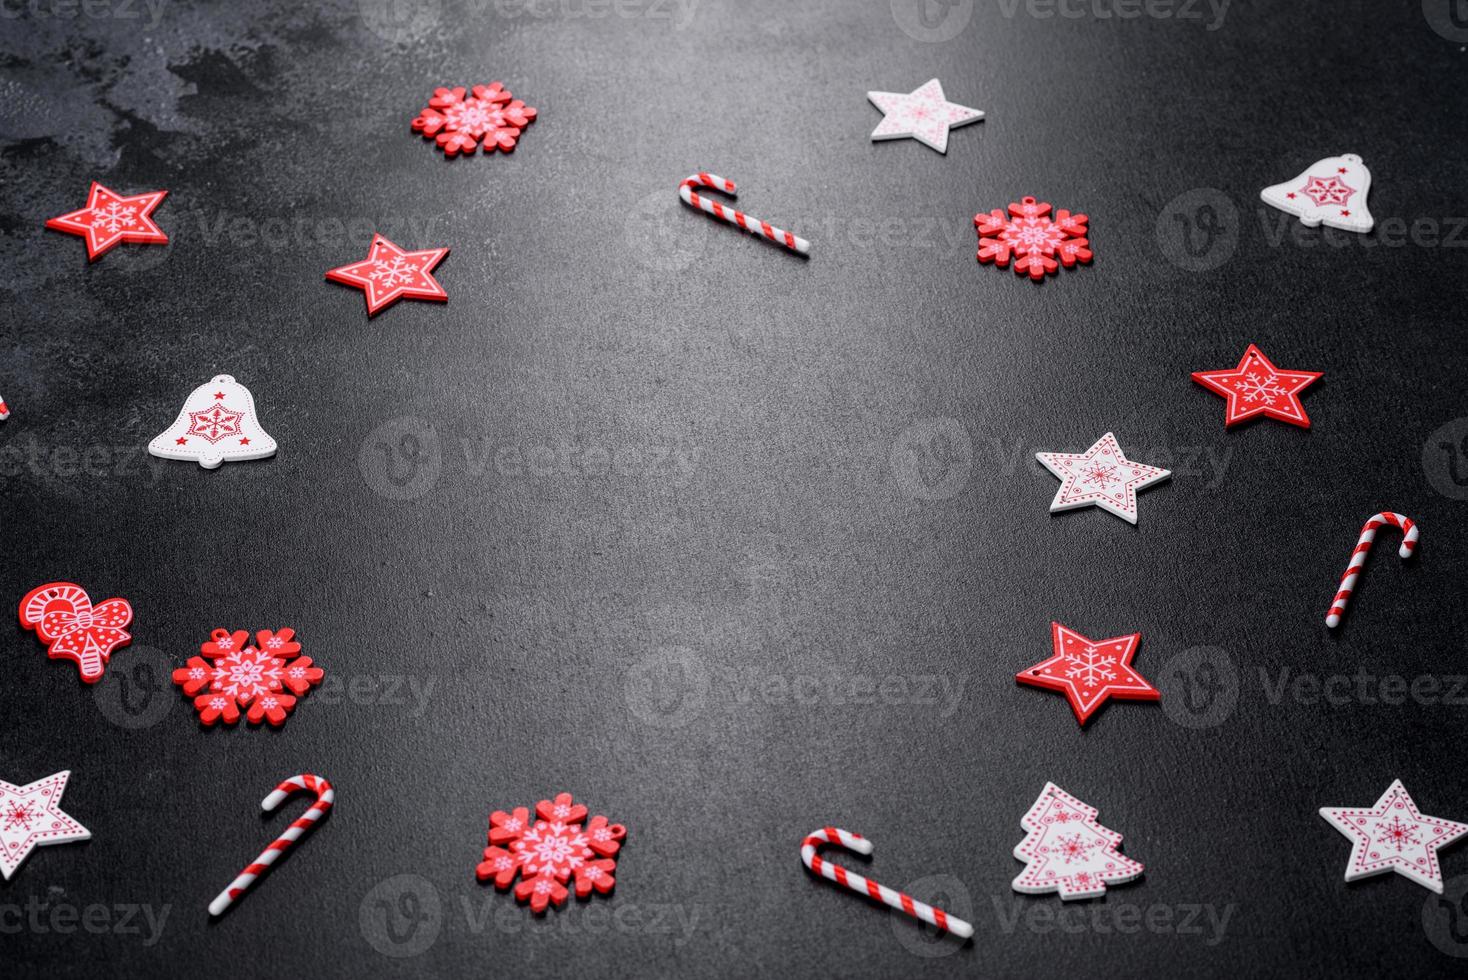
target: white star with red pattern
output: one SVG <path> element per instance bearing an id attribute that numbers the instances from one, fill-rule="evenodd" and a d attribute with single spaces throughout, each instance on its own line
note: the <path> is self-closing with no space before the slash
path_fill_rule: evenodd
<path id="1" fill-rule="evenodd" d="M 1393 871 L 1439 894 L 1445 889 L 1437 851 L 1468 834 L 1468 825 L 1422 814 L 1399 779 L 1395 781 L 1371 808 L 1323 807 L 1319 814 L 1354 842 L 1345 875 L 1346 882 Z"/>
<path id="2" fill-rule="evenodd" d="M 71 771 L 63 771 L 21 787 L 0 780 L 0 873 L 7 881 L 35 847 L 90 839 L 91 833 L 72 817 L 61 810 L 59 805 Z"/>
<path id="3" fill-rule="evenodd" d="M 1082 454 L 1041 452 L 1035 457 L 1062 482 L 1050 507 L 1051 513 L 1094 505 L 1135 525 L 1138 518 L 1136 492 L 1171 477 L 1170 470 L 1131 461 L 1125 457 L 1113 433 L 1108 432 Z"/>

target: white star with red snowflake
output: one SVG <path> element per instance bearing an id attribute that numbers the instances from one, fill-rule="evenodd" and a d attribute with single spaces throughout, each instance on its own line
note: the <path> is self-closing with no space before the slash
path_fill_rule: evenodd
<path id="1" fill-rule="evenodd" d="M 1350 882 L 1362 878 L 1394 871 L 1439 894 L 1445 889 L 1437 852 L 1468 834 L 1468 825 L 1422 814 L 1398 778 L 1371 808 L 1324 807 L 1319 814 L 1354 842 L 1344 880 Z"/>
<path id="2" fill-rule="evenodd" d="M 910 93 L 898 93 L 869 91 L 866 96 L 886 115 L 870 136 L 873 141 L 912 138 L 946 155 L 949 130 L 983 119 L 984 112 L 947 101 L 939 80 L 935 78 Z"/>
<path id="3" fill-rule="evenodd" d="M 0 779 L 0 872 L 7 881 L 35 847 L 90 839 L 91 833 L 72 817 L 61 810 L 59 805 L 70 775 L 70 771 L 63 771 L 21 787 Z"/>
<path id="4" fill-rule="evenodd" d="M 119 195 L 94 181 L 91 186 L 86 207 L 47 220 L 45 227 L 86 238 L 89 261 L 93 261 L 120 243 L 167 244 L 168 237 L 149 216 L 168 192 L 164 190 L 129 196 Z"/>
<path id="5" fill-rule="evenodd" d="M 413 251 L 404 250 L 379 234 L 375 236 L 367 259 L 330 270 L 325 274 L 327 279 L 362 289 L 365 293 L 369 318 L 381 309 L 403 298 L 439 301 L 447 301 L 447 293 L 430 273 L 450 251 L 447 247 Z"/>
<path id="6" fill-rule="evenodd" d="M 1170 477 L 1170 470 L 1131 461 L 1125 457 L 1113 433 L 1108 432 L 1082 454 L 1041 452 L 1035 457 L 1062 482 L 1049 508 L 1052 513 L 1093 505 L 1136 525 L 1138 519 L 1137 492 Z"/>

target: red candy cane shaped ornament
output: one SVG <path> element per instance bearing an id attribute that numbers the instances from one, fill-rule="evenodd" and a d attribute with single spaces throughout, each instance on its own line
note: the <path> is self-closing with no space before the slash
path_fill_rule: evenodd
<path id="1" fill-rule="evenodd" d="M 1347 603 L 1366 560 L 1377 530 L 1384 524 L 1400 528 L 1404 534 L 1399 550 L 1399 557 L 1404 560 L 1413 557 L 1419 538 L 1419 529 L 1412 520 L 1403 515 L 1391 512 L 1382 512 L 1373 516 L 1365 523 L 1326 619 L 1326 625 L 1330 628 L 1338 627 Z"/>
<path id="2" fill-rule="evenodd" d="M 717 175 L 701 172 L 689 176 L 679 186 L 679 196 L 683 202 L 749 232 L 781 245 L 803 256 L 810 256 L 810 242 L 792 233 L 773 226 L 762 220 L 748 215 L 736 209 L 726 208 L 718 202 L 701 197 L 694 189 L 698 187 L 712 187 L 734 196 L 736 192 L 736 184 Z"/>
<path id="3" fill-rule="evenodd" d="M 221 915 L 240 895 L 296 841 L 315 825 L 333 807 L 334 791 L 329 782 L 323 778 L 310 774 L 301 774 L 285 780 L 262 801 L 262 809 L 267 813 L 272 811 L 292 793 L 298 790 L 308 790 L 316 793 L 316 801 L 302 817 L 293 822 L 281 836 L 271 844 L 224 890 L 209 904 L 209 913 L 213 916 Z"/>
<path id="4" fill-rule="evenodd" d="M 801 860 L 810 871 L 851 890 L 869 897 L 962 938 L 970 938 L 973 934 L 973 926 L 966 921 L 949 915 L 942 910 L 928 905 L 841 867 L 822 860 L 816 852 L 824 844 L 834 844 L 867 856 L 874 850 L 871 842 L 861 836 L 833 827 L 826 827 L 810 833 L 803 841 L 801 847 Z"/>

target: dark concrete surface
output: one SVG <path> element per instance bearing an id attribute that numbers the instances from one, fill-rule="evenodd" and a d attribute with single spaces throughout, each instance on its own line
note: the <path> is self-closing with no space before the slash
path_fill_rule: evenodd
<path id="1" fill-rule="evenodd" d="M 1447 975 L 1468 961 L 1468 845 L 1444 852 L 1445 900 L 1397 876 L 1343 883 L 1349 843 L 1315 813 L 1321 805 L 1369 804 L 1398 776 L 1427 813 L 1468 821 L 1463 579 L 1468 468 L 1464 319 L 1468 161 L 1462 152 L 1468 12 L 1442 2 L 1197 3 L 639 2 L 147 3 L 4 0 L 0 21 L 0 388 L 15 414 L 0 426 L 0 597 L 59 579 L 134 603 L 134 640 L 93 690 L 14 623 L 1 637 L 0 778 L 20 783 L 71 768 L 64 807 L 93 831 L 90 843 L 39 849 L 0 890 L 0 952 L 7 976 L 1028 976 Z M 566 791 L 630 828 L 614 894 L 540 920 L 472 877 L 490 812 Z M 216 628 L 292 626 L 334 683 L 306 698 L 282 731 L 202 730 L 167 676 Z M 1079 907 L 1011 892 L 1020 818 L 1048 779 L 1098 807 L 1146 875 Z M 1164 689 L 1162 704 L 1112 703 L 1081 731 L 1061 697 L 1014 684 L 1014 672 L 1045 657 L 1052 618 L 1094 637 L 1141 631 L 1137 668 Z M 972 215 L 1029 194 L 1090 216 L 1096 262 L 1039 286 L 975 262 Z M 251 387 L 280 455 L 211 472 L 144 454 L 193 386 L 226 371 Z M 498 80 L 541 112 L 513 155 L 446 161 L 408 126 L 435 86 Z M 1096 510 L 1049 515 L 1055 484 L 1033 452 L 1083 448 L 1106 431 L 1175 478 L 1143 494 L 1137 528 Z M 805 874 L 798 841 L 827 823 L 874 839 L 874 858 L 834 857 L 973 919 L 977 938 L 962 948 Z M 1361 154 L 1373 171 L 1374 235 L 1307 232 L 1257 202 L 1258 189 L 1344 151 Z M 1251 340 L 1284 367 L 1326 372 L 1305 398 L 1312 431 L 1267 422 L 1225 432 L 1222 403 L 1188 373 L 1233 365 Z M 256 805 L 277 780 L 302 770 L 335 782 L 338 810 L 228 915 L 211 925 L 205 904 L 299 809 L 263 820 Z M 374 229 L 411 249 L 445 244 L 447 304 L 401 303 L 368 321 L 360 294 L 323 281 L 324 270 L 362 258 Z M 121 247 L 89 267 L 81 240 L 42 229 L 45 219 L 80 206 L 94 177 L 123 193 L 163 188 L 168 248 Z M 910 90 L 930 78 L 988 118 L 953 133 L 946 158 L 911 141 L 872 144 L 868 90 Z M 808 263 L 684 209 L 675 185 L 698 168 L 738 181 L 743 207 L 814 242 Z M 1383 540 L 1337 636 L 1321 621 L 1362 520 L 1387 507 L 1422 523 L 1420 558 L 1404 565 Z"/>

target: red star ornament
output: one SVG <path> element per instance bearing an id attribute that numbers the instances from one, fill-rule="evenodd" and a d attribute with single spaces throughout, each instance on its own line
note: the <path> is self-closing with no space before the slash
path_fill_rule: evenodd
<path id="1" fill-rule="evenodd" d="M 85 237 L 89 261 L 94 261 L 121 242 L 144 244 L 167 244 L 168 237 L 149 216 L 167 194 L 167 190 L 150 192 L 133 196 L 121 196 L 93 180 L 86 207 L 45 221 L 47 228 Z"/>
<path id="2" fill-rule="evenodd" d="M 1057 622 L 1052 622 L 1053 657 L 1016 674 L 1018 683 L 1064 692 L 1079 722 L 1083 727 L 1108 698 L 1160 701 L 1160 692 L 1130 666 L 1140 641 L 1140 633 L 1095 642 Z"/>
<path id="3" fill-rule="evenodd" d="M 1277 368 L 1254 344 L 1250 344 L 1235 369 L 1191 373 L 1193 380 L 1227 399 L 1225 426 L 1229 427 L 1259 417 L 1269 417 L 1308 429 L 1310 421 L 1299 399 L 1299 393 L 1323 376 L 1323 372 L 1285 371 Z"/>
<path id="4" fill-rule="evenodd" d="M 367 259 L 331 270 L 326 273 L 326 279 L 362 289 L 365 293 L 369 318 L 385 307 L 403 298 L 442 301 L 447 301 L 447 293 L 430 273 L 450 251 L 447 247 L 407 252 L 378 233 L 374 238 Z"/>
<path id="5" fill-rule="evenodd" d="M 1422 814 L 1399 779 L 1393 782 L 1372 807 L 1323 807 L 1319 814 L 1354 843 L 1345 874 L 1346 882 L 1393 871 L 1439 894 L 1444 893 L 1444 882 L 1437 851 L 1468 835 L 1468 825 Z"/>

